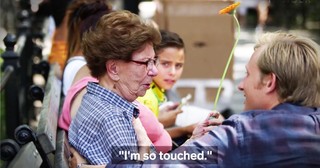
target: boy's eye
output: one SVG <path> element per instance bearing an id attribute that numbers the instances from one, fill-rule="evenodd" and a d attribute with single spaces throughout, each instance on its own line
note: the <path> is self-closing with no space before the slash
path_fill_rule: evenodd
<path id="1" fill-rule="evenodd" d="M 176 67 L 176 69 L 181 69 L 183 66 L 183 64 L 177 64 Z"/>
<path id="2" fill-rule="evenodd" d="M 161 65 L 165 67 L 169 67 L 171 65 L 167 62 L 162 62 Z"/>

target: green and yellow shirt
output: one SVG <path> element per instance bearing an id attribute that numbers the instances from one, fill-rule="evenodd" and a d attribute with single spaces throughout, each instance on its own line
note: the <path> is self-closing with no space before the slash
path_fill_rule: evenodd
<path id="1" fill-rule="evenodd" d="M 138 101 L 146 106 L 158 117 L 159 113 L 159 107 L 162 103 L 166 101 L 165 90 L 159 87 L 153 82 L 150 87 L 151 88 L 147 90 L 146 94 L 142 97 L 138 97 L 137 99 Z"/>

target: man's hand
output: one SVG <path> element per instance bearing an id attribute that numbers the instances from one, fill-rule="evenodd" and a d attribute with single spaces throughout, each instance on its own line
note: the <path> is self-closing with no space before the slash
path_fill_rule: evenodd
<path id="1" fill-rule="evenodd" d="M 210 112 L 206 119 L 203 121 L 197 124 L 196 128 L 193 131 L 193 133 L 191 139 L 194 139 L 202 136 L 208 132 L 213 129 L 214 126 L 221 125 L 221 124 L 224 120 L 223 116 L 218 112 L 216 111 L 212 111 L 214 112 Z"/>
<path id="2" fill-rule="evenodd" d="M 77 152 L 74 148 L 70 147 L 70 152 L 71 154 L 68 161 L 69 161 L 69 168 L 104 168 L 107 166 L 105 165 L 89 165 L 85 159 Z"/>
<path id="3" fill-rule="evenodd" d="M 83 163 L 87 163 L 87 161 L 72 147 L 69 148 L 71 154 L 70 155 L 68 162 L 69 162 L 69 168 L 77 168 L 77 165 Z"/>

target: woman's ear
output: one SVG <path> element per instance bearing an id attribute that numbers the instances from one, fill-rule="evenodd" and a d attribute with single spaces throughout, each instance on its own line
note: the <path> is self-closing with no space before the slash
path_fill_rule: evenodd
<path id="1" fill-rule="evenodd" d="M 119 80 L 118 69 L 118 65 L 117 67 L 118 62 L 114 60 L 111 60 L 106 62 L 106 67 L 107 73 L 110 77 L 112 80 L 117 81 Z"/>

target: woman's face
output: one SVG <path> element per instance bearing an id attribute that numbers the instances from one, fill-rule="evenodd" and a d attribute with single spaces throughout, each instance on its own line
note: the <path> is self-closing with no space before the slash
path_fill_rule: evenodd
<path id="1" fill-rule="evenodd" d="M 150 84 L 152 83 L 152 78 L 158 74 L 158 69 L 157 71 L 156 65 L 153 64 L 153 60 L 155 59 L 155 54 L 152 43 L 147 43 L 144 48 L 140 50 L 133 53 L 132 58 L 130 62 L 123 62 L 118 65 L 119 71 L 119 81 L 117 82 L 116 89 L 119 93 L 118 94 L 127 100 L 132 102 L 138 97 L 145 95 L 146 91 L 150 88 Z"/>
<path id="2" fill-rule="evenodd" d="M 183 48 L 179 49 L 174 47 L 168 47 L 163 49 L 158 53 L 159 63 L 158 67 L 157 65 L 158 71 L 158 75 L 153 78 L 154 82 L 161 88 L 166 90 L 171 89 L 178 79 L 180 79 L 181 75 L 182 75 L 185 58 L 185 53 Z"/>

